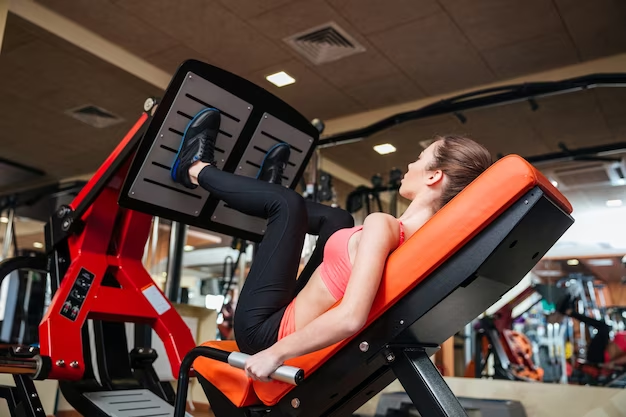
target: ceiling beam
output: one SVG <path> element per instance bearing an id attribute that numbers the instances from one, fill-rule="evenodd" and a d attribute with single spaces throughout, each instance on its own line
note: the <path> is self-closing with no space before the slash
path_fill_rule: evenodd
<path id="1" fill-rule="evenodd" d="M 141 58 L 133 54 L 69 19 L 31 0 L 0 0 L 0 4 L 8 2 L 8 10 L 18 16 L 65 40 L 70 43 L 135 76 L 159 88 L 165 90 L 171 79 L 171 75 Z"/>
<path id="2" fill-rule="evenodd" d="M 0 49 L 3 43 L 3 40 L 6 27 L 6 21 L 8 13 L 9 4 L 8 1 L 10 0 L 0 0 Z"/>
<path id="3" fill-rule="evenodd" d="M 399 113 L 418 109 L 444 99 L 479 90 L 501 86 L 531 82 L 555 81 L 598 73 L 623 73 L 626 66 L 626 54 L 619 54 L 613 56 L 537 73 L 530 74 L 489 84 L 480 85 L 465 89 L 395 105 L 324 121 L 325 125 L 324 137 L 326 137 L 361 128 Z"/>

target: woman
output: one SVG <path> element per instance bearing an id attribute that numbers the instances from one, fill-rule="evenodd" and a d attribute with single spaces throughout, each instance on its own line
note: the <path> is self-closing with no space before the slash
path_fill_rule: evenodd
<path id="1" fill-rule="evenodd" d="M 265 381 L 285 360 L 321 349 L 354 335 L 364 326 L 381 280 L 387 257 L 468 184 L 492 164 L 490 153 L 480 145 L 464 137 L 440 137 L 421 154 L 418 160 L 410 164 L 401 184 L 400 195 L 412 201 L 400 218 L 382 213 L 373 213 L 365 219 L 363 226 L 355 227 L 351 216 L 346 211 L 306 201 L 294 191 L 280 185 L 280 179 L 291 150 L 287 144 L 279 144 L 268 151 L 256 180 L 215 169 L 214 153 L 215 141 L 220 124 L 220 113 L 214 109 L 205 109 L 196 115 L 188 125 L 171 172 L 173 180 L 189 188 L 200 186 L 242 213 L 268 219 L 267 228 L 239 298 L 234 321 L 235 337 L 240 351 L 254 355 L 246 362 L 245 371 L 252 379 Z M 315 251 L 300 276 L 296 279 L 304 238 L 307 233 L 319 235 Z M 336 308 L 330 309 L 339 299 L 340 303 Z"/>

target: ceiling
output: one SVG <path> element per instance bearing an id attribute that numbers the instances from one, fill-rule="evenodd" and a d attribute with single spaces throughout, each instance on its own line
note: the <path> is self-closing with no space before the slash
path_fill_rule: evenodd
<path id="1" fill-rule="evenodd" d="M 187 0 L 183 2 L 126 0 L 36 0 L 36 4 L 54 11 L 170 74 L 184 59 L 195 58 L 223 68 L 255 82 L 288 102 L 310 119 L 317 117 L 328 120 L 369 110 L 466 89 L 626 52 L 626 3 L 615 0 L 401 0 Z M 43 182 L 91 173 L 100 165 L 138 117 L 146 97 L 162 95 L 162 90 L 9 12 L 0 61 L 1 158 L 44 170 Z M 626 123 L 622 114 L 626 104 L 626 90 L 613 87 L 538 99 L 539 108 L 534 112 L 526 102 L 465 112 L 465 124 L 451 114 L 402 124 L 360 142 L 322 149 L 322 156 L 367 179 L 376 173 L 387 174 L 392 167 L 404 168 L 422 151 L 419 142 L 437 134 L 466 133 L 487 146 L 493 155 L 513 153 L 529 156 L 558 151 L 560 141 L 572 149 L 626 141 Z M 296 52 L 283 40 L 287 37 L 333 21 L 365 48 L 365 52 L 317 66 Z M 111 127 L 95 128 L 67 115 L 68 110 L 87 105 L 99 106 L 123 120 Z M 264 80 L 267 75 L 284 69 L 298 81 L 292 85 L 278 89 Z M 371 146 L 391 142 L 399 151 L 383 157 L 375 153 Z M 336 178 L 342 197 L 350 190 L 350 186 Z M 585 191 L 579 201 L 589 200 L 591 191 Z M 606 195 L 600 192 L 594 199 L 602 202 Z"/>
<path id="2" fill-rule="evenodd" d="M 184 59 L 196 58 L 234 72 L 270 90 L 310 118 L 328 119 L 479 85 L 611 55 L 626 51 L 626 4 L 617 1 L 555 0 L 388 0 L 384 2 L 369 0 L 188 0 L 184 2 L 122 0 L 37 0 L 37 4 L 56 12 L 171 74 Z M 140 112 L 145 97 L 162 94 L 160 90 L 15 15 L 9 13 L 0 65 L 0 101 L 3 157 L 44 170 L 48 177 L 61 178 L 92 172 L 118 142 Z M 616 104 L 624 105 L 626 94 L 618 90 L 545 98 L 536 113 L 523 104 L 472 112 L 464 126 L 453 117 L 445 116 L 403 125 L 362 143 L 324 151 L 324 155 L 365 177 L 394 166 L 405 166 L 418 152 L 416 138 L 427 138 L 436 133 L 455 131 L 469 132 L 487 145 L 494 154 L 516 152 L 526 156 L 553 150 L 560 139 L 572 147 L 615 141 L 626 131 Z M 365 48 L 365 52 L 317 66 L 288 46 L 284 38 L 330 22 L 336 23 Z M 88 104 L 96 105 L 122 118 L 125 122 L 99 130 L 67 116 L 66 111 Z M 295 84 L 280 89 L 268 83 L 264 76 L 283 69 L 298 80 Z M 382 159 L 372 152 L 370 141 L 396 141 L 400 152 Z"/>

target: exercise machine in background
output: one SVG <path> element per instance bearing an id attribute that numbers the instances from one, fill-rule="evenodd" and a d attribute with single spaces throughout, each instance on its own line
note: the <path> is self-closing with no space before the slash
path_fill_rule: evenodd
<path id="1" fill-rule="evenodd" d="M 396 217 L 398 210 L 398 202 L 400 183 L 403 175 L 402 171 L 397 168 L 393 168 L 389 173 L 387 185 L 381 174 L 375 174 L 371 179 L 371 187 L 363 185 L 358 187 L 348 195 L 346 202 L 346 210 L 352 214 L 357 213 L 364 209 L 364 217 L 370 214 L 374 211 L 385 212 L 380 196 L 382 194 L 387 194 L 389 198 L 388 213 Z M 373 211 L 371 203 L 375 203 L 375 208 Z"/>

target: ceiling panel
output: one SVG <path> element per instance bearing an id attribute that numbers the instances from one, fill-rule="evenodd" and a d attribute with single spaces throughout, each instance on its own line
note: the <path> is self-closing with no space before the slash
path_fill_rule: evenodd
<path id="1" fill-rule="evenodd" d="M 150 2 L 150 7 L 146 7 L 146 3 L 141 0 L 127 0 L 116 3 L 121 7 L 145 20 L 150 22 L 164 32 L 187 45 L 194 50 L 209 58 L 210 62 L 237 74 L 241 74 L 260 69 L 289 58 L 288 54 L 281 48 L 268 40 L 248 24 L 224 7 L 219 2 L 202 0 L 190 0 L 174 3 L 164 0 Z"/>
<path id="2" fill-rule="evenodd" d="M 376 0 L 328 0 L 328 3 L 332 6 L 343 16 L 347 19 L 363 34 L 370 34 L 394 27 L 394 26 L 410 22 L 442 11 L 440 4 L 435 0 L 388 0 L 384 1 Z"/>
<path id="3" fill-rule="evenodd" d="M 293 60 L 246 75 L 245 78 L 256 84 L 261 86 L 287 102 L 310 119 L 316 118 L 329 118 L 335 115 L 347 115 L 364 109 L 364 107 L 317 75 L 308 67 L 299 61 Z M 278 71 L 285 71 L 297 79 L 296 83 L 285 87 L 279 88 L 268 82 L 265 77 Z"/>
<path id="4" fill-rule="evenodd" d="M 145 58 L 147 61 L 171 74 L 173 74 L 181 63 L 189 59 L 194 59 L 209 63 L 212 61 L 209 58 L 181 43 L 179 43 L 175 46 L 146 57 Z"/>
<path id="5" fill-rule="evenodd" d="M 551 1 L 535 0 L 439 0 L 446 10 L 473 44 L 480 50 L 485 50 L 504 45 L 513 43 L 551 33 L 564 31 L 559 16 Z"/>
<path id="6" fill-rule="evenodd" d="M 96 2 L 92 0 L 75 0 L 71 1 L 61 0 L 35 0 L 38 2 L 72 20 L 80 22 L 86 27 L 114 43 L 121 45 L 126 49 L 134 54 L 144 57 L 175 46 L 177 42 L 171 37 L 160 31 L 158 26 L 153 25 L 130 13 L 125 13 L 123 9 L 110 0 L 100 0 Z"/>
<path id="7" fill-rule="evenodd" d="M 574 93 L 542 98 L 538 100 L 539 109 L 533 113 L 528 107 L 526 113 L 529 121 L 552 151 L 559 151 L 558 143 L 562 142 L 572 149 L 587 146 L 597 146 L 615 141 L 597 104 L 593 92 L 587 91 Z"/>
<path id="8" fill-rule="evenodd" d="M 409 78 L 398 71 L 394 74 L 389 75 L 371 80 L 365 82 L 351 87 L 344 88 L 344 92 L 366 108 L 371 109 L 402 103 L 424 97 L 425 95 L 417 85 Z"/>
<path id="9" fill-rule="evenodd" d="M 475 85 L 485 84 L 494 80 L 494 76 L 481 58 L 448 16 L 442 12 L 437 14 L 369 37 L 371 41 L 392 60 L 398 64 L 425 92 L 432 95 L 461 89 Z"/>
<path id="10" fill-rule="evenodd" d="M 554 0 L 569 32 L 575 43 L 583 59 L 591 59 L 626 51 L 626 46 L 626 2 L 618 0 L 596 0 L 592 1 L 582 0 Z"/>
<path id="11" fill-rule="evenodd" d="M 261 0 L 263 1 L 255 0 L 219 0 L 221 4 L 242 18 L 247 19 L 269 11 L 276 8 L 282 7 L 291 2 L 296 0 Z M 123 0 L 115 0 L 118 1 L 125 1 Z"/>
<path id="12" fill-rule="evenodd" d="M 599 88 L 592 91 L 596 97 L 597 102 L 608 126 L 614 136 L 615 141 L 622 142 L 626 142 L 626 119 L 625 115 L 626 103 L 626 88 Z"/>
<path id="13" fill-rule="evenodd" d="M 524 156 L 529 156 L 543 154 L 551 151 L 524 116 L 528 108 L 527 103 L 522 104 L 508 105 L 475 110 L 463 113 L 467 121 L 463 126 L 470 137 L 487 147 L 495 159 L 497 155 L 518 154 Z"/>
<path id="14" fill-rule="evenodd" d="M 576 50 L 570 39 L 565 33 L 557 32 L 510 44 L 493 48 L 485 51 L 482 54 L 490 67 L 501 78 L 511 78 L 535 72 L 539 72 L 562 66 L 573 65 L 579 61 Z"/>
<path id="15" fill-rule="evenodd" d="M 252 25 L 287 51 L 294 57 L 303 62 L 319 75 L 340 88 L 344 87 L 348 88 L 381 77 L 394 74 L 397 70 L 392 63 L 362 36 L 350 22 L 335 12 L 335 10 L 322 0 L 310 0 L 291 3 L 249 20 Z M 365 48 L 364 52 L 349 56 L 336 61 L 316 66 L 286 44 L 283 39 L 296 34 L 332 22 L 337 24 Z"/>
<path id="16" fill-rule="evenodd" d="M 3 51 L 3 58 L 0 64 L 0 111 L 3 115 L 0 124 L 3 133 L 0 143 L 3 157 L 43 169 L 52 178 L 62 178 L 94 171 L 120 140 L 139 115 L 146 97 L 160 94 L 159 90 L 121 70 L 90 55 L 41 30 L 13 15 L 9 15 L 7 22 L 7 38 L 31 40 L 17 47 Z M 125 121 L 118 125 L 102 129 L 96 129 L 64 114 L 67 109 L 86 104 L 98 105 L 122 117 Z"/>

